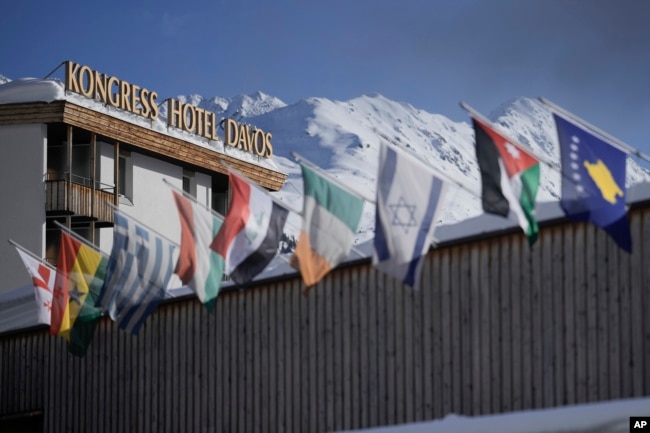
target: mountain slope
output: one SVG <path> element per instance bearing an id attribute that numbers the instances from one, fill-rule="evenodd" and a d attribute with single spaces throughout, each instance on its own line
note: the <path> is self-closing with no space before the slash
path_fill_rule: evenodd
<path id="1" fill-rule="evenodd" d="M 468 118 L 468 122 L 455 122 L 441 115 L 431 114 L 407 104 L 395 102 L 380 95 L 366 95 L 347 101 L 333 101 L 322 98 L 308 98 L 289 105 L 275 99 L 271 104 L 268 95 L 258 94 L 219 101 L 221 113 L 240 113 L 239 121 L 252 124 L 273 133 L 274 161 L 289 177 L 283 189 L 274 194 L 292 208 L 300 210 L 302 206 L 302 181 L 299 167 L 291 156 L 292 151 L 318 165 L 342 183 L 368 197 L 374 197 L 379 145 L 383 141 L 389 141 L 407 149 L 457 184 L 442 210 L 439 223 L 445 224 L 462 220 L 482 213 L 480 202 L 480 177 L 474 149 L 474 134 Z M 488 116 L 505 135 L 517 140 L 533 149 L 535 153 L 555 162 L 559 161 L 559 149 L 552 117 L 548 108 L 534 99 L 519 98 L 504 104 Z M 548 165 L 542 163 L 539 201 L 554 201 L 559 199 L 560 187 L 560 172 Z M 361 242 L 373 237 L 374 228 L 374 207 L 368 203 L 356 241 Z M 628 166 L 628 186 L 650 179 L 649 174 L 630 159 Z M 298 218 L 290 223 L 289 231 L 298 230 L 300 222 Z M 200 104 L 215 100 L 203 99 Z"/>

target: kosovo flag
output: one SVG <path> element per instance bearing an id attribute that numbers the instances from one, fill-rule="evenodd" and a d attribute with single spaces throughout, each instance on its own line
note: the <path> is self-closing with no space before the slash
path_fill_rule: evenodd
<path id="1" fill-rule="evenodd" d="M 589 222 L 605 230 L 618 246 L 631 254 L 632 249 L 630 229 L 627 216 L 625 183 L 626 175 L 626 153 L 613 146 L 573 123 L 554 113 L 561 153 L 562 173 L 562 191 L 561 206 L 566 216 L 571 220 Z"/>

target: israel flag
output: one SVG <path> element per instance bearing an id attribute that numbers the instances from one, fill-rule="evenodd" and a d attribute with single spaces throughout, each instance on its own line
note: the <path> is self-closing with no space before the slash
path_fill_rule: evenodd
<path id="1" fill-rule="evenodd" d="M 374 241 L 373 264 L 376 268 L 415 289 L 419 288 L 419 277 L 422 266 L 422 258 L 427 252 L 433 240 L 434 223 L 439 205 L 444 196 L 446 185 L 441 179 L 435 176 L 431 169 L 404 151 L 394 146 L 384 144 L 381 149 L 380 156 L 377 191 L 375 236 Z"/>
<path id="2" fill-rule="evenodd" d="M 97 301 L 97 306 L 103 309 L 123 329 L 134 334 L 138 333 L 145 320 L 153 311 L 165 296 L 166 288 L 174 268 L 174 253 L 176 246 L 145 228 L 115 209 L 115 220 L 113 244 L 105 281 Z"/>

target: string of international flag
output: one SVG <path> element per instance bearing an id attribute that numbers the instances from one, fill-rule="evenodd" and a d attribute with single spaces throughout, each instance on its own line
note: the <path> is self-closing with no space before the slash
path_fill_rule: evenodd
<path id="1" fill-rule="evenodd" d="M 414 289 L 419 287 L 423 258 L 435 242 L 436 215 L 444 202 L 451 185 L 473 191 L 438 171 L 407 150 L 386 140 L 381 143 L 375 198 L 370 198 L 339 182 L 315 164 L 294 153 L 294 157 L 300 165 L 303 179 L 303 208 L 301 212 L 286 206 L 233 168 L 228 166 L 232 199 L 226 215 L 220 215 L 168 182 L 180 221 L 180 245 L 176 244 L 138 220 L 115 208 L 112 251 L 109 256 L 60 223 L 61 240 L 56 268 L 10 239 L 32 278 L 38 309 L 38 322 L 50 324 L 50 334 L 65 338 L 71 354 L 84 357 L 91 342 L 100 317 L 107 315 L 123 330 L 137 335 L 147 319 L 166 295 L 172 274 L 176 274 L 208 310 L 213 309 L 225 276 L 241 287 L 245 287 L 268 266 L 277 255 L 287 217 L 292 212 L 300 214 L 302 222 L 295 250 L 287 262 L 300 273 L 307 291 L 355 251 L 354 240 L 367 202 L 375 206 L 375 234 L 373 242 L 372 266 Z M 496 126 L 465 104 L 460 104 L 469 112 L 475 134 L 476 155 L 481 177 L 481 200 L 483 211 L 511 219 L 519 225 L 532 248 L 538 237 L 539 229 L 535 216 L 541 162 L 562 173 L 561 206 L 568 220 L 589 222 L 602 229 L 626 252 L 632 253 L 632 246 L 626 203 L 626 160 L 628 152 L 650 161 L 636 149 L 630 148 L 548 101 L 541 100 L 551 108 L 560 146 L 560 164 L 536 155 L 531 149 L 497 131 Z"/>

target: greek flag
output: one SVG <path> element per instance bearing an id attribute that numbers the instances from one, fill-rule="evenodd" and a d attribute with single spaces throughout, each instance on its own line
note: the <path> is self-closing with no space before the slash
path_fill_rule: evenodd
<path id="1" fill-rule="evenodd" d="M 151 232 L 125 215 L 116 210 L 113 243 L 106 279 L 97 301 L 97 306 L 102 308 L 124 330 L 137 334 L 146 319 L 164 297 L 167 285 L 174 269 L 174 257 L 175 245 Z"/>

